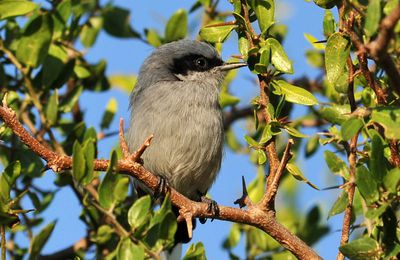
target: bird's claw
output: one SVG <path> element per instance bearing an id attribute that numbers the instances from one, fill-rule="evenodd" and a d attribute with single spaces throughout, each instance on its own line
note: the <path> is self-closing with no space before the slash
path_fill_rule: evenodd
<path id="1" fill-rule="evenodd" d="M 161 197 L 168 192 L 169 185 L 168 181 L 164 176 L 160 175 L 158 175 L 158 180 L 157 187 L 154 193 L 154 197 L 157 199 Z"/>
<path id="2" fill-rule="evenodd" d="M 209 204 L 208 205 L 207 211 L 212 214 L 213 218 L 212 216 L 211 221 L 213 221 L 216 216 L 219 216 L 219 211 L 220 213 L 219 207 L 216 201 L 215 201 L 204 196 L 201 196 L 201 202 Z M 206 219 L 205 218 L 201 218 L 199 219 L 200 223 L 204 224 L 206 221 Z"/>

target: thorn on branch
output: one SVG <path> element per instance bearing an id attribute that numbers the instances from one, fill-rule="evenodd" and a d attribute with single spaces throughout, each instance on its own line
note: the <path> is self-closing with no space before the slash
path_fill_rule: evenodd
<path id="1" fill-rule="evenodd" d="M 191 239 L 193 235 L 193 225 L 192 220 L 193 216 L 190 210 L 189 210 L 182 208 L 179 211 L 179 215 L 177 219 L 178 223 L 179 222 L 184 220 L 186 222 L 188 234 L 188 237 Z"/>
<path id="2" fill-rule="evenodd" d="M 234 202 L 234 204 L 238 204 L 240 208 L 242 208 L 246 206 L 248 207 L 253 206 L 253 204 L 251 200 L 248 195 L 248 193 L 244 176 L 242 176 L 242 187 L 243 193 L 241 197 Z"/>
<path id="3" fill-rule="evenodd" d="M 142 155 L 148 147 L 149 147 L 154 136 L 153 134 L 146 139 L 140 148 L 129 157 L 129 161 L 130 160 L 134 162 L 138 162 L 140 159 Z"/>
<path id="4" fill-rule="evenodd" d="M 127 159 L 130 155 L 128 146 L 126 141 L 124 137 L 124 121 L 122 117 L 120 118 L 119 127 L 119 133 L 120 145 L 123 155 L 124 159 Z"/>

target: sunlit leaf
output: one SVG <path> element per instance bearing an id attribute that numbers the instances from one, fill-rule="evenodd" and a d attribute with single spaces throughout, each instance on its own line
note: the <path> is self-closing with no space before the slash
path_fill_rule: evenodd
<path id="1" fill-rule="evenodd" d="M 286 168 L 288 171 L 288 172 L 292 174 L 292 176 L 298 180 L 306 183 L 313 188 L 317 190 L 320 190 L 306 178 L 305 177 L 301 171 L 299 167 L 292 163 L 288 163 L 286 166 Z"/>
<path id="2" fill-rule="evenodd" d="M 165 40 L 166 42 L 170 42 L 185 38 L 187 34 L 188 19 L 186 10 L 182 9 L 179 9 L 178 11 L 174 13 L 168 21 L 166 26 L 165 29 Z"/>
<path id="3" fill-rule="evenodd" d="M 254 11 L 256 15 L 259 26 L 262 34 L 265 34 L 274 22 L 275 7 L 274 0 L 250 0 L 251 6 Z"/>
<path id="4" fill-rule="evenodd" d="M 278 95 L 284 95 L 286 101 L 299 104 L 311 106 L 319 103 L 312 93 L 302 88 L 290 84 L 284 80 L 272 80 L 272 85 L 275 89 L 274 93 Z"/>
<path id="5" fill-rule="evenodd" d="M 30 1 L 22 0 L 1 0 L 0 3 L 0 20 L 5 19 L 11 17 L 23 15 L 33 11 L 38 5 Z"/>
<path id="6" fill-rule="evenodd" d="M 364 123 L 362 119 L 358 118 L 351 118 L 350 120 L 344 121 L 341 127 L 341 133 L 343 140 L 347 141 L 348 140 L 349 140 L 363 127 Z"/>
<path id="7" fill-rule="evenodd" d="M 381 1 L 379 0 L 370 0 L 368 3 L 367 13 L 366 13 L 364 29 L 366 35 L 371 37 L 371 36 L 375 35 L 378 31 L 381 15 Z"/>
<path id="8" fill-rule="evenodd" d="M 210 26 L 203 27 L 200 31 L 200 37 L 205 41 L 213 43 L 221 43 L 225 41 L 231 32 L 231 31 L 237 27 L 236 25 L 232 25 L 216 26 L 208 25 Z"/>
<path id="9" fill-rule="evenodd" d="M 293 68 L 292 63 L 289 59 L 286 53 L 281 45 L 276 39 L 272 38 L 268 38 L 265 42 L 265 44 L 270 46 L 271 52 L 271 61 L 275 68 L 280 71 L 285 73 L 292 74 L 293 72 Z"/>
<path id="10" fill-rule="evenodd" d="M 104 112 L 100 126 L 103 129 L 105 129 L 109 127 L 117 111 L 118 107 L 118 103 L 116 99 L 115 98 L 111 98 L 107 104 L 105 112 Z"/>
<path id="11" fill-rule="evenodd" d="M 16 55 L 19 60 L 25 64 L 30 66 L 35 67 L 39 66 L 44 60 L 48 54 L 48 52 L 52 38 L 53 22 L 50 15 L 46 14 L 37 16 L 34 20 L 32 20 L 25 30 L 23 35 L 19 42 L 19 46 L 17 50 Z"/>
<path id="12" fill-rule="evenodd" d="M 191 244 L 189 248 L 187 250 L 183 258 L 183 260 L 206 260 L 205 248 L 202 242 L 199 242 L 195 244 Z"/>
<path id="13" fill-rule="evenodd" d="M 351 45 L 349 40 L 340 33 L 333 33 L 328 39 L 325 51 L 325 63 L 327 74 L 327 79 L 330 84 L 335 85 L 337 80 L 338 80 L 345 70 L 346 62 L 349 56 L 350 52 L 350 47 Z"/>
<path id="14" fill-rule="evenodd" d="M 369 259 L 377 259 L 380 254 L 381 250 L 377 241 L 369 237 L 362 237 L 349 242 L 349 243 L 340 246 L 339 249 L 342 254 L 350 259 L 358 260 Z"/>

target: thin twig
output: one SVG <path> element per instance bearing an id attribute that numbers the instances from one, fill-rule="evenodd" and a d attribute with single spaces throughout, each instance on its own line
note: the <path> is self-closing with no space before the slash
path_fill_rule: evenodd
<path id="1" fill-rule="evenodd" d="M 125 142 L 124 133 L 124 129 L 123 131 L 124 125 L 124 121 L 122 117 L 120 118 L 119 127 L 119 137 L 120 145 L 123 155 L 124 158 L 128 158 L 129 156 L 130 155 L 128 146 L 126 140 Z"/>
<path id="2" fill-rule="evenodd" d="M 5 227 L 4 225 L 0 225 L 1 241 L 1 258 L 2 260 L 6 260 L 6 242 L 5 231 Z"/>
<path id="3" fill-rule="evenodd" d="M 281 177 L 285 169 L 288 162 L 291 158 L 293 155 L 291 152 L 291 148 L 294 143 L 294 139 L 289 139 L 279 165 L 270 184 L 271 185 L 267 187 L 266 192 L 263 198 L 260 203 L 260 204 L 263 208 L 274 209 L 274 203 L 278 188 Z"/>

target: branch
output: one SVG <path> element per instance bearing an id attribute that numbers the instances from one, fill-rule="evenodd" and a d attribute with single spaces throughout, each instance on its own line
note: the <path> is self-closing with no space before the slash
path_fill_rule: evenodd
<path id="1" fill-rule="evenodd" d="M 181 194 L 172 188 L 168 188 L 172 204 L 189 214 L 193 218 L 214 218 L 222 220 L 252 225 L 259 228 L 274 238 L 284 247 L 300 259 L 321 259 L 316 252 L 283 226 L 276 220 L 274 211 L 262 209 L 258 206 L 250 207 L 246 210 L 224 206 L 219 206 L 220 211 L 218 216 L 214 216 L 214 214 L 208 210 L 208 204 L 206 203 L 192 201 Z M 35 153 L 47 162 L 50 167 L 56 172 L 72 169 L 72 157 L 59 155 L 45 147 L 41 144 L 33 137 L 29 133 L 16 118 L 14 111 L 8 107 L 3 99 L 3 104 L 0 108 L 0 116 L 6 124 L 20 139 L 24 143 Z M 158 177 L 148 171 L 140 164 L 126 159 L 118 160 L 117 167 L 119 173 L 128 175 L 135 178 L 143 183 L 152 190 L 156 190 L 158 186 Z M 94 159 L 94 170 L 99 171 L 106 171 L 110 163 L 109 160 L 99 159 Z"/>
<path id="2" fill-rule="evenodd" d="M 375 40 L 366 45 L 366 49 L 367 49 L 371 57 L 375 59 L 379 65 L 383 68 L 388 76 L 391 82 L 391 86 L 400 96 L 400 74 L 395 64 L 390 56 L 387 52 L 388 45 L 393 35 L 394 29 L 400 18 L 400 2 L 392 12 L 392 13 L 384 18 L 381 23 L 379 29 L 379 34 Z"/>
<path id="3" fill-rule="evenodd" d="M 77 255 L 79 251 L 87 251 L 88 249 L 92 244 L 92 243 L 89 238 L 86 237 L 79 240 L 74 244 L 66 248 L 54 253 L 47 255 L 42 255 L 38 257 L 38 260 L 49 260 L 68 259 L 72 259 Z"/>

